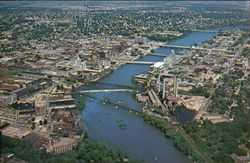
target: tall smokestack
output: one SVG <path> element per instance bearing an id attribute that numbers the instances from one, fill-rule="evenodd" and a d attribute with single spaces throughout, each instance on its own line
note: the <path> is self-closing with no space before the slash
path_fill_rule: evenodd
<path id="1" fill-rule="evenodd" d="M 166 78 L 164 78 L 163 83 L 163 89 L 162 98 L 164 99 L 166 95 Z"/>
<path id="2" fill-rule="evenodd" d="M 160 79 L 161 75 L 159 74 L 157 82 L 158 86 L 158 93 L 160 93 L 160 88 L 161 90 L 160 86 L 161 88 L 161 83 Z"/>
<path id="3" fill-rule="evenodd" d="M 174 94 L 176 98 L 178 95 L 178 81 L 176 77 L 176 74 L 174 77 Z"/>

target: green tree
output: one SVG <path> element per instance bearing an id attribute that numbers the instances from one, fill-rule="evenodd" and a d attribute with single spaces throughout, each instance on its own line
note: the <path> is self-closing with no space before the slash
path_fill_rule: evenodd
<path id="1" fill-rule="evenodd" d="M 75 92 L 76 92 L 75 86 L 72 84 L 72 90 L 70 91 Z"/>
<path id="2" fill-rule="evenodd" d="M 43 123 L 46 125 L 47 125 L 47 119 L 44 119 Z"/>
<path id="3" fill-rule="evenodd" d="M 77 102 L 77 106 L 76 106 L 79 110 L 83 110 L 85 106 L 85 104 L 83 98 L 84 97 L 79 97 Z"/>
<path id="4" fill-rule="evenodd" d="M 60 90 L 61 89 L 60 85 L 57 85 L 57 90 Z"/>
<path id="5" fill-rule="evenodd" d="M 35 123 L 32 123 L 31 129 L 34 130 L 35 128 Z"/>

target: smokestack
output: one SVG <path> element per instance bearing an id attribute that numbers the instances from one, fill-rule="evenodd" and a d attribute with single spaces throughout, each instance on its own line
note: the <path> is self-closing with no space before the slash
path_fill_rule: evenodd
<path id="1" fill-rule="evenodd" d="M 176 74 L 174 77 L 174 94 L 176 98 L 178 95 L 178 81 L 176 77 Z"/>
<path id="2" fill-rule="evenodd" d="M 163 91 L 162 98 L 164 99 L 166 95 L 166 78 L 164 78 L 163 83 Z"/>
<path id="3" fill-rule="evenodd" d="M 161 88 L 161 83 L 160 79 L 161 75 L 159 74 L 157 82 L 158 86 L 158 93 L 160 93 L 160 88 L 161 90 L 160 86 Z"/>

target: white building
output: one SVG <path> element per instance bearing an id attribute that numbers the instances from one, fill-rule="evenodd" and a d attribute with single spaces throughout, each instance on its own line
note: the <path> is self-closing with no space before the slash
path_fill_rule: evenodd
<path id="1" fill-rule="evenodd" d="M 75 70 L 76 71 L 81 71 L 87 68 L 86 61 L 82 61 L 78 55 L 77 56 L 71 59 L 70 60 L 69 66 Z"/>

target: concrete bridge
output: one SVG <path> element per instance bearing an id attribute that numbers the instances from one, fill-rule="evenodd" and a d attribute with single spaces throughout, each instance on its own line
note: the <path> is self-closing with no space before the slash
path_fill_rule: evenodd
<path id="1" fill-rule="evenodd" d="M 193 47 L 191 46 L 185 46 L 175 45 L 171 45 L 165 44 L 167 45 L 159 45 L 160 47 L 164 47 L 177 48 L 190 49 Z"/>
<path id="2" fill-rule="evenodd" d="M 214 49 L 206 48 L 191 46 L 186 46 L 172 45 L 159 45 L 157 46 L 163 47 L 178 48 L 186 49 L 199 50 L 209 50 L 214 51 L 227 52 L 231 52 L 225 49 Z"/>
<path id="3" fill-rule="evenodd" d="M 126 89 L 139 90 L 143 90 L 143 87 L 136 85 L 127 85 L 115 83 L 108 83 L 100 81 L 95 84 L 100 85 L 98 84 L 103 85 L 111 86 L 113 88 L 122 89 Z"/>
<path id="4" fill-rule="evenodd" d="M 213 33 L 218 33 L 220 31 L 208 30 L 191 30 L 194 32 L 200 32 Z"/>
<path id="5" fill-rule="evenodd" d="M 87 97 L 84 99 L 88 98 L 90 100 L 95 100 L 103 104 L 104 105 L 110 105 L 115 107 L 113 108 L 117 110 L 121 110 L 128 111 L 130 113 L 132 113 L 138 115 L 142 115 L 143 113 L 143 111 L 133 109 L 131 106 L 127 105 L 126 104 L 121 102 L 122 101 L 114 101 L 110 99 L 104 99 L 98 98 L 94 96 L 88 94 L 84 94 L 84 97 Z"/>
<path id="6" fill-rule="evenodd" d="M 151 62 L 141 61 L 129 61 L 126 63 L 133 64 L 142 64 L 151 65 L 155 64 L 155 62 Z"/>
<path id="7" fill-rule="evenodd" d="M 81 90 L 75 92 L 78 93 L 87 93 L 104 92 L 127 92 L 138 91 L 142 91 L 143 89 L 143 87 L 130 85 L 126 85 L 114 83 L 109 83 L 103 82 L 99 81 L 101 82 L 92 83 L 92 85 L 96 86 L 100 85 L 104 85 L 105 89 L 97 89 Z"/>
<path id="8" fill-rule="evenodd" d="M 100 90 L 91 90 L 77 91 L 79 93 L 94 93 L 97 92 L 95 93 L 100 92 L 130 92 L 135 90 L 127 89 L 102 89 Z"/>
<path id="9" fill-rule="evenodd" d="M 104 85 L 112 88 L 113 89 L 124 89 L 137 90 L 138 91 L 139 90 L 143 90 L 143 87 L 136 85 L 127 85 L 115 83 L 108 83 L 100 81 L 94 84 L 99 85 Z"/>
<path id="10" fill-rule="evenodd" d="M 164 54 L 152 53 L 147 54 L 150 55 L 163 57 L 166 57 L 167 55 L 168 54 Z"/>

